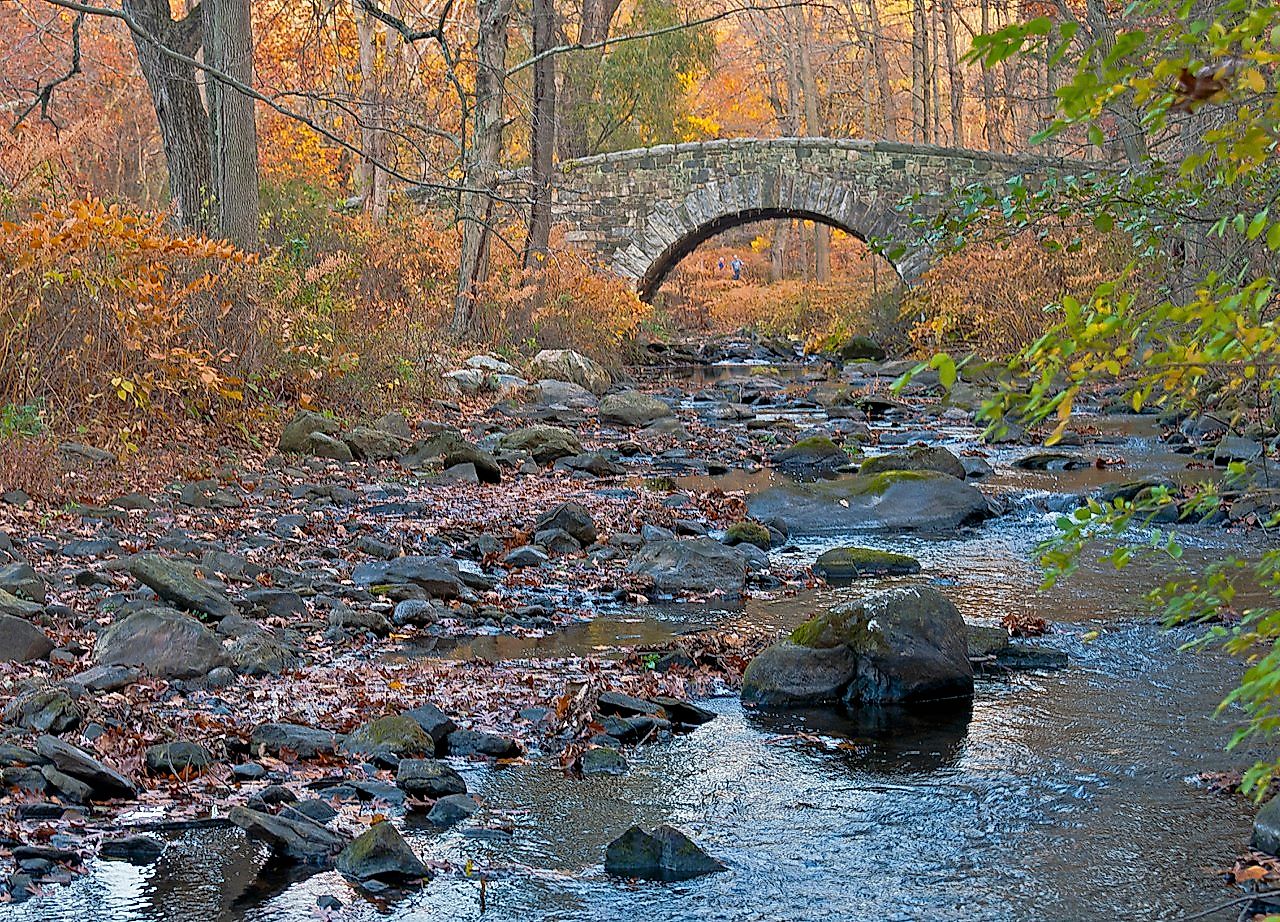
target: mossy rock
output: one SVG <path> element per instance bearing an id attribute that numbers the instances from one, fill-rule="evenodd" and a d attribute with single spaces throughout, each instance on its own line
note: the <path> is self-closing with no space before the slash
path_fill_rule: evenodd
<path id="1" fill-rule="evenodd" d="M 418 756 L 434 753 L 435 744 L 432 739 L 413 718 L 405 715 L 388 715 L 365 724 L 353 731 L 343 742 L 341 748 L 346 752 L 364 754 L 387 752 L 400 756 Z"/>
<path id="2" fill-rule="evenodd" d="M 934 446 L 917 446 L 866 460 L 862 465 L 859 472 L 864 475 L 872 475 L 892 471 L 934 471 L 964 480 L 966 473 L 962 462 L 957 456 L 945 448 Z"/>
<path id="3" fill-rule="evenodd" d="M 743 521 L 732 524 L 727 530 L 723 541 L 726 545 L 733 546 L 741 544 L 751 544 L 767 552 L 772 544 L 772 539 L 768 528 L 759 523 L 750 521 Z"/>
<path id="4" fill-rule="evenodd" d="M 845 342 L 837 351 L 838 356 L 845 361 L 883 361 L 887 355 L 886 350 L 878 343 L 869 337 L 862 335 L 855 335 Z"/>
<path id="5" fill-rule="evenodd" d="M 921 564 L 911 556 L 876 549 L 857 547 L 839 547 L 827 551 L 819 556 L 813 567 L 814 573 L 830 582 L 847 581 L 863 577 L 915 574 L 921 570 Z"/>
<path id="6" fill-rule="evenodd" d="M 816 650 L 846 648 L 857 663 L 856 673 L 843 693 L 846 707 L 973 696 L 973 670 L 969 659 L 966 627 L 954 604 L 930 586 L 911 586 L 879 592 L 859 601 L 844 604 L 822 612 L 791 632 L 791 644 Z"/>
<path id="7" fill-rule="evenodd" d="M 908 470 L 884 470 L 869 476 L 860 474 L 858 478 L 852 484 L 853 491 L 859 495 L 881 496 L 896 484 L 906 482 L 921 482 L 930 480 L 941 475 L 936 472 Z"/>

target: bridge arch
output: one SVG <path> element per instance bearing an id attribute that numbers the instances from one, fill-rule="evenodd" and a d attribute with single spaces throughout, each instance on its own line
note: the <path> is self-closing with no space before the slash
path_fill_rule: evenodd
<path id="1" fill-rule="evenodd" d="M 862 234 L 831 216 L 801 209 L 777 207 L 764 207 L 747 209 L 718 216 L 682 236 L 655 257 L 643 275 L 635 283 L 640 300 L 648 301 L 656 294 L 668 276 L 682 260 L 704 242 L 725 231 L 756 222 L 778 219 L 790 219 L 814 221 L 844 232 L 865 241 Z"/>
<path id="2" fill-rule="evenodd" d="M 1002 182 L 1014 175 L 1040 176 L 1069 168 L 1071 161 L 855 139 L 787 138 L 726 140 L 666 146 L 613 153 L 561 163 L 553 189 L 555 219 L 564 226 L 566 241 L 592 254 L 618 274 L 632 281 L 642 299 L 649 299 L 675 264 L 703 241 L 734 226 L 771 218 L 801 218 L 828 224 L 865 241 L 887 240 L 902 250 L 891 261 L 903 281 L 910 285 L 929 265 L 932 255 L 911 230 L 911 216 L 898 209 L 903 199 L 914 195 L 918 212 L 932 212 L 952 189 L 979 180 Z"/>

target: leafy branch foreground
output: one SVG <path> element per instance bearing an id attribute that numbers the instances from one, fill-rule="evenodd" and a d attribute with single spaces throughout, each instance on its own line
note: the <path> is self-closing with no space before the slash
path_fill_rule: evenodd
<path id="1" fill-rule="evenodd" d="M 1032 232 L 1050 249 L 1077 250 L 1099 234 L 1121 238 L 1132 255 L 1130 261 L 1083 298 L 1064 297 L 1048 309 L 1055 323 L 999 371 L 1003 388 L 981 411 L 992 432 L 1048 424 L 1056 443 L 1086 398 L 1121 401 L 1135 412 L 1159 412 L 1168 424 L 1202 418 L 1263 444 L 1258 462 L 1231 464 L 1224 477 L 1180 489 L 1157 483 L 1105 502 L 1096 500 L 1059 520 L 1059 534 L 1040 550 L 1048 584 L 1073 570 L 1080 555 L 1104 542 L 1116 568 L 1143 554 L 1183 559 L 1177 530 L 1153 528 L 1164 523 L 1197 523 L 1218 515 L 1223 501 L 1247 498 L 1257 504 L 1256 521 L 1266 530 L 1280 523 L 1280 494 L 1273 486 L 1266 455 L 1275 448 L 1280 367 L 1276 265 L 1280 248 L 1280 165 L 1275 154 L 1280 127 L 1280 10 L 1274 4 L 1237 0 L 1206 10 L 1192 4 L 1151 0 L 1128 8 L 1129 28 L 1081 49 L 1073 75 L 1057 92 L 1058 118 L 1044 137 L 1081 125 L 1096 144 L 1119 111 L 1132 112 L 1145 137 L 1157 139 L 1150 155 L 1125 169 L 1064 176 L 1034 186 L 1018 180 L 999 190 L 977 186 L 964 190 L 944 216 L 919 225 L 943 251 Z M 1248 719 L 1229 745 L 1253 738 L 1273 741 L 1280 728 L 1280 550 L 1268 550 L 1254 561 L 1235 556 L 1183 571 L 1149 596 L 1170 622 L 1211 625 L 1198 643 L 1218 645 L 1250 664 L 1240 684 L 1221 705 L 1242 707 Z M 971 55 L 989 68 L 1020 54 L 1049 54 L 1059 61 L 1078 45 L 1077 23 L 1036 19 L 977 39 Z M 1260 799 L 1280 773 L 1280 759 L 1259 762 L 1244 775 L 1242 788 Z M 929 363 L 948 386 L 965 373 L 966 362 L 940 354 Z"/>

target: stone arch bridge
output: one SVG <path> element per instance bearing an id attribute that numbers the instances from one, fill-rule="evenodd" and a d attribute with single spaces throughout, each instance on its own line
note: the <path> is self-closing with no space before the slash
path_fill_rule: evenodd
<path id="1" fill-rule="evenodd" d="M 773 218 L 797 218 L 825 223 L 864 240 L 889 239 L 906 248 L 893 262 L 900 277 L 910 285 L 928 266 L 932 256 L 910 230 L 911 217 L 896 208 L 908 196 L 919 195 L 920 211 L 935 209 L 949 191 L 979 180 L 1001 183 L 1018 174 L 1034 178 L 1090 166 L 1078 161 L 854 139 L 787 138 L 719 140 L 624 151 L 560 163 L 554 186 L 554 220 L 565 228 L 566 241 L 590 252 L 624 278 L 633 280 L 640 296 L 647 301 L 678 262 L 713 235 L 739 225 Z"/>

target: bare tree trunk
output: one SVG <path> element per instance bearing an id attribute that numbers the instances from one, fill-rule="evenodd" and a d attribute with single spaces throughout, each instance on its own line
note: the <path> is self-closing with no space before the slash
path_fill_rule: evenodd
<path id="1" fill-rule="evenodd" d="M 451 331 L 457 338 L 469 335 L 475 331 L 475 310 L 479 287 L 486 281 L 489 267 L 490 229 L 494 207 L 492 193 L 501 148 L 507 40 L 507 32 L 512 0 L 478 0 L 479 28 L 476 50 L 474 125 L 471 143 L 467 151 L 464 181 L 470 191 L 464 191 L 461 200 L 462 235 L 459 280 Z"/>
<path id="2" fill-rule="evenodd" d="M 770 252 L 770 282 L 781 281 L 785 276 L 785 261 L 791 225 L 790 220 L 784 219 L 775 220 Z"/>
<path id="3" fill-rule="evenodd" d="M 884 50 L 884 44 L 877 4 L 877 0 L 867 0 L 872 40 L 871 50 L 874 62 L 877 84 L 879 89 L 884 121 L 883 134 L 886 140 L 895 141 L 899 138 L 896 101 L 891 83 L 887 56 Z"/>
<path id="4" fill-rule="evenodd" d="M 965 140 L 963 130 L 963 104 L 964 74 L 958 63 L 954 16 L 954 0 L 944 0 L 941 12 L 944 30 L 950 102 L 951 142 L 955 147 L 965 147 Z"/>
<path id="5" fill-rule="evenodd" d="M 1131 166 L 1136 166 L 1148 160 L 1150 155 L 1144 130 L 1141 125 L 1139 117 L 1127 98 L 1120 96 L 1107 106 L 1116 116 L 1118 121 L 1119 141 L 1125 157 Z M 1115 45 L 1115 26 L 1102 0 L 1086 0 L 1086 19 L 1089 31 L 1104 53 L 1109 53 Z"/>
<path id="6" fill-rule="evenodd" d="M 551 204 L 551 176 L 554 164 L 556 101 L 555 56 L 549 55 L 534 65 L 531 125 L 531 167 L 533 186 L 533 200 L 523 262 L 526 268 L 535 268 L 540 265 L 548 249 L 552 221 Z M 555 46 L 557 35 L 554 0 L 532 0 L 532 51 L 535 56 Z"/>
<path id="7" fill-rule="evenodd" d="M 994 73 L 989 67 L 982 67 L 982 77 L 983 99 L 985 118 L 984 133 L 988 150 L 1005 151 L 1005 142 L 1002 116 L 996 96 L 994 82 Z M 991 0 L 980 0 L 980 28 L 983 35 L 991 32 Z"/>
<path id="8" fill-rule="evenodd" d="M 911 67 L 912 115 L 914 139 L 928 143 L 929 133 L 927 48 L 927 34 L 924 0 L 911 0 Z"/>
<path id="9" fill-rule="evenodd" d="M 211 183 L 218 210 L 218 232 L 241 248 L 256 249 L 259 241 L 259 195 L 258 152 L 254 100 L 233 88 L 211 79 L 208 83 Z M 203 39 L 206 63 L 245 85 L 253 84 L 253 35 L 249 0 L 203 0 L 204 18 Z"/>
<path id="10" fill-rule="evenodd" d="M 169 175 L 169 186 L 177 225 L 186 230 L 208 233 L 213 230 L 212 187 L 209 151 L 208 120 L 193 68 L 164 54 L 154 45 L 136 35 L 132 35 L 140 66 L 149 88 L 159 127 Z M 173 22 L 167 0 L 124 0 L 123 7 L 148 33 L 175 50 L 194 53 L 200 45 L 199 24 L 184 20 L 179 23 Z"/>
<path id="11" fill-rule="evenodd" d="M 387 205 L 387 178 L 378 165 L 382 153 L 381 106 L 377 60 L 377 34 L 380 30 L 375 20 L 359 4 L 359 0 L 352 0 L 352 12 L 356 23 L 360 80 L 360 97 L 359 110 L 362 155 L 356 170 L 358 193 L 363 197 L 363 210 L 375 223 L 385 220 Z"/>
<path id="12" fill-rule="evenodd" d="M 819 91 L 812 63 L 811 43 L 812 29 L 803 10 L 793 6 L 789 11 L 792 15 L 792 32 L 796 42 L 799 65 L 799 75 L 802 91 L 806 134 L 815 137 L 823 136 L 825 132 L 818 105 Z M 814 230 L 815 277 L 818 282 L 828 282 L 830 278 L 830 248 L 831 230 L 829 226 L 815 222 Z"/>

